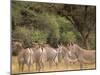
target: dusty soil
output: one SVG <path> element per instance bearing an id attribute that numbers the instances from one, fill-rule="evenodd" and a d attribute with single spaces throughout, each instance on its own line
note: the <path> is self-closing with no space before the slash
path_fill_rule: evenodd
<path id="1" fill-rule="evenodd" d="M 57 67 L 53 64 L 52 67 L 49 67 L 48 64 L 46 64 L 43 71 L 40 72 L 56 71 L 62 71 L 67 70 L 65 71 L 69 70 L 67 71 L 72 70 L 80 70 L 80 68 L 79 63 L 71 64 L 67 64 L 67 66 L 62 62 L 63 63 L 59 63 Z M 24 71 L 25 72 L 19 72 L 19 68 L 17 60 L 17 57 L 13 56 L 12 59 L 12 65 L 11 66 L 12 70 L 12 74 L 21 73 L 29 73 L 28 70 L 27 66 L 25 64 Z M 84 68 L 82 69 L 95 69 L 95 64 L 84 64 Z M 37 72 L 35 68 L 36 68 L 34 63 L 31 67 L 31 71 L 29 72 L 34 72 L 32 73 Z"/>

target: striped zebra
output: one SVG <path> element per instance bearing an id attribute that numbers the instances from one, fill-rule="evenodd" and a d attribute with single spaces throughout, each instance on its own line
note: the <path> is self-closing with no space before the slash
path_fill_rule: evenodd
<path id="1" fill-rule="evenodd" d="M 67 47 L 66 47 L 62 45 L 58 45 L 57 52 L 58 50 L 58 60 L 60 63 L 63 59 L 64 61 L 64 58 L 66 55 L 68 51 Z"/>
<path id="2" fill-rule="evenodd" d="M 68 50 L 67 46 L 62 45 L 58 45 L 58 50 L 57 48 L 58 54 L 58 59 L 60 63 L 63 59 L 65 66 L 66 64 L 66 68 L 68 68 L 68 65 L 71 65 L 69 64 L 77 62 L 77 58 L 73 55 L 70 55 L 69 48 Z"/>
<path id="3" fill-rule="evenodd" d="M 39 44 L 35 44 L 32 49 L 34 53 L 33 56 L 34 61 L 36 65 L 36 71 L 40 71 L 44 69 L 45 64 L 47 61 L 47 54 L 45 48 L 44 48 L 40 45 Z"/>
<path id="4" fill-rule="evenodd" d="M 58 52 L 56 51 L 57 50 L 48 45 L 46 45 L 43 47 L 45 50 L 45 52 L 47 56 L 46 57 L 48 64 L 49 62 L 49 66 L 51 69 L 53 62 L 57 67 L 58 61 Z"/>
<path id="5" fill-rule="evenodd" d="M 29 72 L 30 70 L 30 68 L 33 63 L 33 56 L 32 58 L 33 53 L 32 49 L 29 48 L 23 49 L 19 52 L 18 57 L 19 70 L 20 71 L 22 71 L 23 73 L 25 64 L 27 65 L 28 69 Z"/>
<path id="6" fill-rule="evenodd" d="M 70 49 L 69 53 L 70 51 L 70 56 L 76 56 L 78 60 L 78 61 L 80 64 L 80 69 L 84 68 L 83 67 L 83 64 L 86 63 L 91 64 L 95 64 L 96 59 L 96 55 L 94 54 L 96 54 L 95 50 L 86 50 L 80 47 L 79 45 L 73 43 L 69 45 L 69 51 Z"/>

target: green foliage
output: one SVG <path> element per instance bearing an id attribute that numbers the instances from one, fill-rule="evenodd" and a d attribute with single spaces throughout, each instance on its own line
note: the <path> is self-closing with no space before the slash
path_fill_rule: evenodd
<path id="1" fill-rule="evenodd" d="M 22 40 L 23 42 L 23 47 L 27 48 L 25 47 L 31 47 L 32 45 L 32 36 L 31 38 L 32 32 L 31 34 L 32 30 L 27 29 L 29 28 L 23 27 L 16 27 L 16 30 L 13 31 L 12 37 L 15 39 Z"/>
<path id="2" fill-rule="evenodd" d="M 59 41 L 60 37 L 59 27 L 59 23 L 57 22 L 57 18 L 58 19 L 56 15 L 52 14 L 46 13 L 46 15 L 45 15 L 48 22 L 47 21 L 50 32 L 49 30 L 48 41 L 51 45 L 56 46 Z"/>
<path id="3" fill-rule="evenodd" d="M 69 41 L 76 41 L 76 36 L 73 32 L 69 31 L 71 32 L 67 32 L 67 38 L 65 38 Z"/>
<path id="4" fill-rule="evenodd" d="M 70 31 L 68 32 L 63 32 L 61 35 L 61 39 L 60 39 L 62 43 L 66 44 L 67 43 L 72 41 L 73 42 L 77 41 L 76 40 L 76 34 L 75 36 L 74 32 Z"/>
<path id="5" fill-rule="evenodd" d="M 16 30 L 13 31 L 13 33 L 12 37 L 16 39 L 20 39 L 23 40 L 27 39 L 31 39 L 31 30 L 27 29 L 29 28 L 23 27 L 16 27 Z"/>
<path id="6" fill-rule="evenodd" d="M 90 48 L 92 49 L 96 49 L 96 35 L 92 33 L 90 36 L 88 41 L 89 41 Z"/>
<path id="7" fill-rule="evenodd" d="M 42 31 L 36 30 L 32 32 L 32 41 L 35 42 L 42 43 L 46 43 L 47 39 L 47 34 Z"/>
<path id="8" fill-rule="evenodd" d="M 12 36 L 14 39 L 18 39 L 22 40 L 26 48 L 27 47 L 31 47 L 31 43 L 33 42 L 44 43 L 48 43 L 54 46 L 55 46 L 60 42 L 66 44 L 67 42 L 74 41 L 78 42 L 80 44 L 84 42 L 83 39 L 83 37 L 87 36 L 92 31 L 95 31 L 95 14 L 94 7 L 89 8 L 91 7 L 79 6 L 68 5 L 60 4 L 52 4 L 42 3 L 30 2 L 12 1 L 12 32 Z M 93 48 L 95 48 L 95 43 L 94 35 L 91 35 L 91 37 L 94 37 L 94 38 L 88 38 L 90 47 Z M 87 19 L 87 20 L 85 19 L 86 17 Z M 92 33 L 95 34 L 94 32 Z M 86 8 L 88 9 L 85 9 Z M 91 21 L 93 22 L 90 22 Z"/>
<path id="9" fill-rule="evenodd" d="M 75 30 L 73 26 L 69 20 L 68 20 L 64 17 L 58 16 L 57 18 L 57 22 L 59 25 L 60 32 L 63 33 L 61 32 L 74 31 Z"/>

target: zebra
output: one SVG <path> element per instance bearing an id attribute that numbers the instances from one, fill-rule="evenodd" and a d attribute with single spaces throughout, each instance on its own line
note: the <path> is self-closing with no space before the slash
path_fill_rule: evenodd
<path id="1" fill-rule="evenodd" d="M 26 64 L 28 68 L 28 71 L 30 71 L 30 68 L 33 63 L 33 61 L 32 57 L 33 53 L 32 49 L 29 48 L 23 49 L 18 53 L 18 58 L 19 70 L 20 72 L 20 67 L 22 72 L 24 71 L 24 65 Z"/>
<path id="2" fill-rule="evenodd" d="M 57 48 L 58 54 L 58 59 L 60 63 L 63 59 L 63 61 L 65 65 L 67 69 L 68 67 L 68 65 L 73 63 L 77 62 L 77 58 L 73 55 L 74 56 L 70 55 L 69 48 L 68 50 L 67 46 L 62 45 L 58 45 L 58 50 Z"/>
<path id="3" fill-rule="evenodd" d="M 96 56 L 95 58 L 96 54 L 95 56 L 96 53 L 95 50 L 87 50 L 80 47 L 79 45 L 73 43 L 68 46 L 69 48 L 70 56 L 74 56 L 73 55 L 77 57 L 78 61 L 80 64 L 80 69 L 84 68 L 83 67 L 83 64 L 86 63 L 88 63 L 95 64 L 96 58 L 95 60 Z"/>
<path id="4" fill-rule="evenodd" d="M 58 45 L 57 52 L 58 50 L 58 60 L 60 63 L 63 59 L 64 61 L 64 58 L 66 55 L 68 51 L 66 50 L 68 50 L 67 47 L 66 47 L 62 45 Z"/>
<path id="5" fill-rule="evenodd" d="M 44 48 L 47 56 L 46 58 L 50 68 L 51 68 L 53 63 L 57 66 L 58 64 L 58 52 L 56 51 L 57 50 L 52 47 L 48 45 L 46 45 L 42 48 Z"/>

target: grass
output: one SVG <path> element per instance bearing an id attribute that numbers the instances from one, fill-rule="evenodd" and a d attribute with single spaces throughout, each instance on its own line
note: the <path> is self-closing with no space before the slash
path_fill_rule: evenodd
<path id="1" fill-rule="evenodd" d="M 67 66 L 62 62 L 63 63 L 59 63 L 57 67 L 53 64 L 51 68 L 47 65 L 49 64 L 45 64 L 44 70 L 42 72 L 54 71 L 58 71 L 71 70 L 80 70 L 80 68 L 79 63 L 72 64 L 68 64 Z M 28 70 L 27 66 L 25 64 L 24 71 L 25 72 L 19 72 L 19 68 L 17 60 L 17 57 L 16 56 L 12 56 L 12 74 L 21 73 L 29 73 Z M 95 69 L 95 64 L 84 64 L 84 68 L 82 69 Z M 34 69 L 36 68 L 34 63 L 31 67 L 30 73 L 31 72 L 38 72 Z"/>

